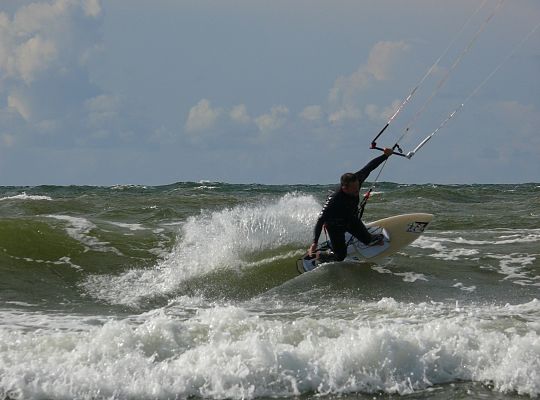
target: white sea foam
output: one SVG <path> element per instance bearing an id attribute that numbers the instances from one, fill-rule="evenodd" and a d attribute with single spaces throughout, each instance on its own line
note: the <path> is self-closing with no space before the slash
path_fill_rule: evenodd
<path id="1" fill-rule="evenodd" d="M 28 257 L 22 257 L 10 255 L 7 255 L 9 258 L 17 260 L 23 260 L 30 263 L 44 264 L 53 265 L 67 265 L 73 268 L 79 270 L 83 268 L 73 263 L 70 258 L 65 256 L 60 258 L 57 260 L 50 260 L 36 259 Z"/>
<path id="2" fill-rule="evenodd" d="M 460 261 L 465 260 L 483 263 L 478 268 L 491 270 L 505 275 L 504 280 L 511 280 L 514 284 L 526 286 L 540 286 L 540 279 L 535 270 L 534 265 L 540 254 L 530 252 L 531 245 L 540 241 L 540 229 L 496 229 L 492 230 L 472 231 L 469 232 L 455 231 L 431 232 L 418 238 L 411 246 L 424 250 L 433 252 L 424 255 L 447 261 Z M 468 288 L 460 286 L 461 290 L 474 291 L 475 287 Z M 498 261 L 498 264 L 484 261 L 491 259 Z M 519 252 L 522 248 L 524 252 Z"/>
<path id="3" fill-rule="evenodd" d="M 10 309 L 0 309 L 0 332 L 5 331 L 16 331 L 26 333 L 34 332 L 33 335 L 37 337 L 42 337 L 39 332 L 40 330 L 53 332 L 58 331 L 68 332 L 69 333 L 93 330 L 96 325 L 101 326 L 111 319 L 110 318 L 99 316 L 91 316 L 67 315 L 59 313 L 55 314 L 48 314 L 38 311 Z M 32 305 L 19 302 L 15 305 L 38 308 L 40 304 Z M 0 376 L 2 362 L 0 359 Z M 0 354 L 1 352 L 1 344 L 0 346 Z M 15 304 L 15 302 L 10 303 Z"/>
<path id="4" fill-rule="evenodd" d="M 131 231 L 139 231 L 146 230 L 149 229 L 144 227 L 140 224 L 132 224 L 126 223 L 114 222 L 110 221 L 109 223 L 116 226 L 123 228 L 128 229 Z"/>
<path id="5" fill-rule="evenodd" d="M 216 186 L 211 186 L 203 185 L 198 187 L 197 187 L 194 189 L 201 190 L 209 190 L 218 189 L 218 187 Z"/>
<path id="6" fill-rule="evenodd" d="M 18 306 L 27 307 L 37 307 L 37 305 L 35 304 L 31 304 L 26 302 L 14 301 L 5 301 L 4 303 L 9 305 L 10 304 Z"/>
<path id="7" fill-rule="evenodd" d="M 261 315 L 241 306 L 216 306 L 198 311 L 184 320 L 159 309 L 134 319 L 87 324 L 80 330 L 43 329 L 28 331 L 21 329 L 0 329 L 0 393 L 13 398 L 68 398 L 91 399 L 130 398 L 185 398 L 238 399 L 264 397 L 290 397 L 304 394 L 389 393 L 406 394 L 441 384 L 462 381 L 490 382 L 496 391 L 513 392 L 534 397 L 540 395 L 540 335 L 526 324 L 540 320 L 539 301 L 513 306 L 456 306 L 436 303 L 406 304 L 387 298 L 377 302 L 358 305 L 359 319 L 305 316 L 294 319 L 277 319 L 273 314 Z M 509 312 L 521 315 L 524 322 L 512 329 L 493 329 L 508 321 L 516 325 L 515 318 L 503 319 Z M 366 320 L 365 314 L 378 311 Z M 388 312 L 395 314 L 395 318 L 388 319 Z"/>
<path id="8" fill-rule="evenodd" d="M 113 190 L 118 190 L 137 189 L 147 189 L 147 186 L 143 185 L 125 184 L 119 184 L 109 187 Z"/>
<path id="9" fill-rule="evenodd" d="M 496 254 L 488 254 L 487 257 L 499 260 L 499 269 L 496 271 L 507 276 L 503 279 L 512 279 L 516 283 L 524 285 L 538 285 L 540 282 L 540 277 L 528 268 L 530 266 L 534 263 L 539 255 L 537 254 L 528 254 L 512 253 L 510 254 L 504 254 L 500 255 Z"/>
<path id="10" fill-rule="evenodd" d="M 109 246 L 109 242 L 102 241 L 91 235 L 91 231 L 97 228 L 93 223 L 86 219 L 81 217 L 76 217 L 64 215 L 47 215 L 47 217 L 56 219 L 67 223 L 66 231 L 69 236 L 83 244 L 85 247 L 85 251 L 94 250 L 92 251 L 107 252 L 113 252 L 119 255 L 122 255 L 120 251 L 113 247 Z"/>
<path id="11" fill-rule="evenodd" d="M 463 257 L 471 258 L 471 256 L 478 255 L 479 251 L 475 249 L 457 248 L 453 249 L 449 249 L 443 248 L 440 252 L 429 255 L 432 257 L 444 260 L 458 260 Z"/>
<path id="12" fill-rule="evenodd" d="M 442 243 L 450 244 L 473 245 L 481 246 L 486 245 L 501 245 L 519 243 L 531 243 L 540 242 L 540 229 L 517 229 L 515 230 L 489 230 L 468 232 L 456 231 L 449 231 L 437 232 L 436 236 L 434 234 L 422 236 L 414 242 L 411 246 L 423 248 L 435 248 L 433 249 L 444 248 Z M 472 235 L 483 238 L 490 238 L 488 239 L 472 239 L 464 238 L 463 235 Z"/>
<path id="13" fill-rule="evenodd" d="M 24 192 L 18 195 L 4 197 L 0 198 L 0 201 L 9 200 L 43 200 L 50 201 L 54 200 L 52 198 L 48 196 L 34 195 L 28 195 Z"/>
<path id="14" fill-rule="evenodd" d="M 309 240 L 315 218 L 320 210 L 320 204 L 311 196 L 289 194 L 267 204 L 244 205 L 229 209 L 211 212 L 204 212 L 198 216 L 189 218 L 181 227 L 178 243 L 167 257 L 152 269 L 134 269 L 117 277 L 105 276 L 90 276 L 82 286 L 92 295 L 112 303 L 135 305 L 143 298 L 171 293 L 181 287 L 182 283 L 191 278 L 224 268 L 238 269 L 250 264 L 242 261 L 245 257 L 255 253 L 294 243 L 304 246 Z"/>
<path id="15" fill-rule="evenodd" d="M 428 255 L 432 257 L 444 260 L 457 260 L 461 257 L 468 257 L 477 255 L 480 252 L 474 248 L 450 248 L 442 243 L 457 243 L 449 239 L 433 236 L 424 236 L 419 237 L 416 241 L 411 244 L 411 246 L 424 249 L 431 249 L 437 252 Z"/>
<path id="16" fill-rule="evenodd" d="M 416 282 L 417 280 L 428 281 L 428 280 L 424 274 L 422 274 L 411 272 L 405 272 L 403 273 L 394 273 L 394 275 L 403 277 L 403 281 L 408 282 Z"/>
<path id="17" fill-rule="evenodd" d="M 371 267 L 371 269 L 376 271 L 382 274 L 389 274 L 402 277 L 403 281 L 406 282 L 416 282 L 417 280 L 428 281 L 428 279 L 424 274 L 412 272 L 405 272 L 395 273 L 388 269 L 378 265 L 376 265 Z"/>
<path id="18" fill-rule="evenodd" d="M 473 292 L 476 290 L 476 286 L 470 286 L 468 287 L 463 284 L 464 283 L 459 282 L 455 284 L 452 286 L 460 289 L 460 290 L 468 292 Z"/>

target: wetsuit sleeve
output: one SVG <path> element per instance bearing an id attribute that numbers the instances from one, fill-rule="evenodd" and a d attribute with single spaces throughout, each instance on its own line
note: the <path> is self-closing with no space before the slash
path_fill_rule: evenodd
<path id="1" fill-rule="evenodd" d="M 373 159 L 360 170 L 355 173 L 356 177 L 357 176 L 360 183 L 364 182 L 372 171 L 374 170 L 381 164 L 386 160 L 388 159 L 388 156 L 384 155 L 382 155 Z"/>
<path id="2" fill-rule="evenodd" d="M 313 233 L 313 243 L 318 243 L 323 226 L 326 221 L 329 211 L 332 207 L 332 206 L 336 201 L 335 195 L 329 196 L 318 217 Z"/>
<path id="3" fill-rule="evenodd" d="M 313 243 L 318 243 L 322 230 L 324 223 L 324 221 L 322 215 L 320 215 L 315 226 L 313 234 Z"/>

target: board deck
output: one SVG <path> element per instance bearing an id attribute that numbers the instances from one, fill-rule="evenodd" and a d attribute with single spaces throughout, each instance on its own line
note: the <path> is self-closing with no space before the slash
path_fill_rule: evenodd
<path id="1" fill-rule="evenodd" d="M 385 237 L 383 243 L 370 246 L 365 245 L 347 233 L 346 240 L 348 242 L 347 255 L 344 262 L 377 262 L 395 253 L 418 238 L 424 231 L 433 218 L 433 214 L 421 213 L 415 213 L 413 214 L 405 214 L 389 217 L 366 224 L 366 226 L 372 234 L 382 233 Z M 317 260 L 306 253 L 302 258 L 297 261 L 297 269 L 299 273 L 307 272 L 316 268 L 319 264 Z M 332 245 L 328 242 L 324 242 L 320 246 L 321 251 L 329 251 Z"/>

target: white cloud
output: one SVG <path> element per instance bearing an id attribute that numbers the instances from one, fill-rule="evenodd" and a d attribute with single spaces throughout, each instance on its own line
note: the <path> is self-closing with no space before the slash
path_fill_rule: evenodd
<path id="1" fill-rule="evenodd" d="M 57 120 L 43 120 L 35 124 L 35 128 L 39 133 L 44 134 L 52 135 L 57 133 L 59 129 L 59 121 Z"/>
<path id="2" fill-rule="evenodd" d="M 231 119 L 235 122 L 243 124 L 248 124 L 251 120 L 247 112 L 247 107 L 243 104 L 241 104 L 236 106 L 231 110 L 230 115 Z"/>
<path id="3" fill-rule="evenodd" d="M 100 1 L 98 0 L 87 0 L 83 2 L 83 7 L 85 14 L 86 15 L 92 17 L 98 17 L 101 13 L 101 8 Z"/>
<path id="4" fill-rule="evenodd" d="M 329 115 L 328 121 L 333 124 L 338 124 L 346 120 L 359 120 L 362 116 L 362 111 L 358 108 L 354 106 L 348 105 L 344 105 L 342 108 L 334 112 Z"/>
<path id="5" fill-rule="evenodd" d="M 67 57 L 74 53 L 85 51 L 85 46 L 75 40 L 79 28 L 73 18 L 78 14 L 82 14 L 86 17 L 96 18 L 101 12 L 100 0 L 57 0 L 50 2 L 36 2 L 21 7 L 16 11 L 11 20 L 7 13 L 0 13 L 0 79 L 10 78 L 16 81 L 22 81 L 28 85 L 38 78 L 38 74 L 62 62 L 62 56 Z"/>
<path id="6" fill-rule="evenodd" d="M 85 106 L 89 111 L 96 112 L 100 112 L 107 111 L 113 109 L 117 109 L 120 103 L 120 98 L 115 95 L 109 95 L 103 94 L 89 99 L 85 102 Z"/>
<path id="7" fill-rule="evenodd" d="M 114 95 L 107 95 L 103 94 L 87 100 L 84 106 L 88 114 L 88 121 L 93 126 L 98 126 L 111 121 L 118 116 L 119 110 L 121 105 L 121 101 L 119 97 Z"/>
<path id="8" fill-rule="evenodd" d="M 390 72 L 396 60 L 401 54 L 409 49 L 409 45 L 403 41 L 395 42 L 386 41 L 377 43 L 372 49 L 369 55 L 368 61 L 365 67 L 366 72 L 372 75 L 377 80 L 386 80 L 390 78 Z"/>
<path id="9" fill-rule="evenodd" d="M 87 51 L 88 44 L 83 31 L 78 24 L 81 17 L 95 19 L 101 14 L 101 6 L 99 0 L 58 0 L 50 2 L 35 2 L 19 7 L 11 19 L 7 13 L 0 13 L 0 78 L 8 78 L 29 85 L 40 77 L 41 73 L 55 67 L 60 70 L 71 62 L 78 62 L 78 58 Z"/>
<path id="10" fill-rule="evenodd" d="M 9 147 L 13 146 L 19 142 L 19 138 L 25 133 L 25 129 L 20 129 L 20 126 L 26 124 L 27 122 L 22 116 L 19 111 L 15 108 L 13 103 L 18 101 L 13 97 L 10 104 L 4 109 L 0 108 L 0 146 Z"/>
<path id="11" fill-rule="evenodd" d="M 222 109 L 219 108 L 215 109 L 212 108 L 209 100 L 203 99 L 190 109 L 185 127 L 186 131 L 191 133 L 198 132 L 206 131 L 214 127 L 216 122 L 218 118 L 222 113 Z"/>
<path id="12" fill-rule="evenodd" d="M 311 106 L 306 106 L 300 114 L 300 117 L 308 121 L 317 121 L 321 119 L 322 119 L 323 114 L 322 107 L 318 105 L 309 105 Z"/>
<path id="13" fill-rule="evenodd" d="M 34 36 L 17 48 L 15 52 L 14 67 L 16 71 L 23 81 L 27 84 L 31 83 L 34 79 L 37 73 L 47 68 L 50 62 L 56 58 L 58 52 L 54 43 L 50 40 L 44 39 L 39 36 Z"/>
<path id="14" fill-rule="evenodd" d="M 94 24 L 79 24 L 85 19 L 94 19 L 100 6 L 97 0 L 51 0 L 47 1 L 25 1 L 10 14 L 0 11 L 0 103 L 8 104 L 5 115 L 16 115 L 21 118 L 9 117 L 9 123 L 4 124 L 9 130 L 18 132 L 17 143 L 22 143 L 35 134 L 44 132 L 57 133 L 65 126 L 84 120 L 84 99 L 87 93 L 95 92 L 84 69 L 81 69 L 81 54 L 87 53 L 87 48 L 96 45 L 95 39 L 99 38 L 99 32 Z M 67 122 L 70 117 L 73 121 Z"/>
<path id="15" fill-rule="evenodd" d="M 64 0 L 57 0 L 51 3 L 32 3 L 26 6 L 21 7 L 16 13 L 13 19 L 13 28 L 17 36 L 24 37 L 34 34 L 38 32 L 49 31 L 56 28 L 61 18 L 65 17 L 68 12 L 70 7 L 75 2 Z"/>
<path id="16" fill-rule="evenodd" d="M 357 71 L 348 76 L 342 76 L 338 77 L 330 91 L 329 98 L 329 103 L 333 111 L 328 120 L 333 123 L 337 123 L 347 119 L 361 119 L 362 113 L 358 98 L 361 93 L 375 81 L 382 81 L 390 79 L 390 72 L 396 59 L 409 47 L 404 41 L 397 42 L 378 42 L 371 50 L 366 64 L 360 66 Z"/>
<path id="17" fill-rule="evenodd" d="M 255 122 L 261 132 L 265 133 L 269 132 L 274 131 L 282 127 L 285 123 L 289 112 L 288 108 L 282 105 L 272 107 L 269 114 L 264 114 L 256 118 Z"/>
<path id="18" fill-rule="evenodd" d="M 395 100 L 389 107 L 382 108 L 374 104 L 370 104 L 366 105 L 364 112 L 367 117 L 372 121 L 377 122 L 386 122 L 395 112 L 401 104 L 401 100 Z"/>
<path id="19" fill-rule="evenodd" d="M 26 103 L 22 97 L 16 94 L 11 94 L 13 95 L 8 96 L 8 108 L 15 110 L 15 111 L 27 121 L 31 119 L 31 110 L 29 105 Z"/>

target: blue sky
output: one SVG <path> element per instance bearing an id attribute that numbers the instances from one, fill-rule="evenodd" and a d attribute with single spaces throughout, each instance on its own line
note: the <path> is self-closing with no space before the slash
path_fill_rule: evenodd
<path id="1" fill-rule="evenodd" d="M 236 183 L 335 183 L 343 172 L 357 170 L 378 153 L 368 145 L 400 103 L 455 37 L 454 45 L 377 143 L 391 146 L 409 124 L 411 128 L 401 145 L 405 151 L 411 150 L 469 96 L 540 21 L 540 3 L 536 0 L 505 1 L 498 7 L 500 0 L 398 0 L 324 1 L 318 0 L 232 1 L 53 0 L 45 1 L 3 0 L 0 4 L 0 185 L 80 184 L 97 185 L 130 184 L 158 185 L 181 181 L 209 180 Z M 393 156 L 383 172 L 381 180 L 406 183 L 499 183 L 540 182 L 540 28 L 515 52 L 433 139 L 410 160 Z M 486 19 L 496 9 L 496 13 L 478 37 L 470 51 L 462 53 Z M 425 110 L 415 117 L 446 75 L 447 79 Z M 461 53 L 463 58 L 453 70 L 451 66 Z M 461 35 L 456 35 L 470 18 Z"/>

